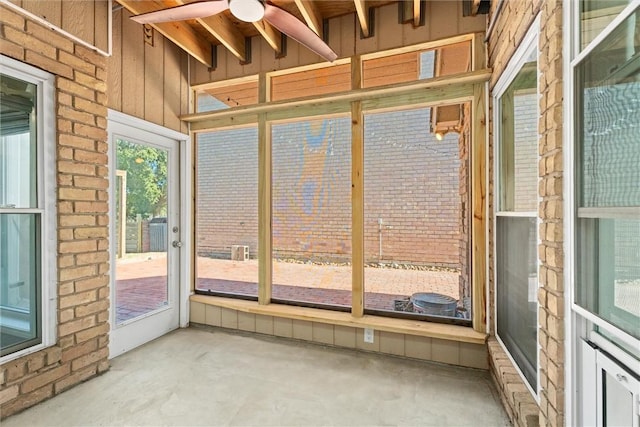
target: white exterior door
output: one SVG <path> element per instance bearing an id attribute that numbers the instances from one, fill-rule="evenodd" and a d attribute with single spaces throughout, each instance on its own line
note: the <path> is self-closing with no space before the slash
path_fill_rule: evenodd
<path id="1" fill-rule="evenodd" d="M 114 357 L 165 334 L 179 326 L 181 305 L 180 278 L 182 243 L 180 188 L 180 147 L 182 136 L 127 116 L 109 112 L 109 136 L 111 155 L 111 237 L 112 273 L 110 324 L 110 357 Z"/>

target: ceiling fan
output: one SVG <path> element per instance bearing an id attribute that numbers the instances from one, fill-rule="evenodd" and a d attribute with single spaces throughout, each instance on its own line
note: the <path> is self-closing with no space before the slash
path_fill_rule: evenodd
<path id="1" fill-rule="evenodd" d="M 202 18 L 221 13 L 228 9 L 236 18 L 245 22 L 255 22 L 263 19 L 280 31 L 300 43 L 327 60 L 332 62 L 337 58 L 337 54 L 313 31 L 305 24 L 289 13 L 266 0 L 205 0 L 190 3 L 162 10 L 146 13 L 131 17 L 133 21 L 143 24 L 148 24 Z"/>

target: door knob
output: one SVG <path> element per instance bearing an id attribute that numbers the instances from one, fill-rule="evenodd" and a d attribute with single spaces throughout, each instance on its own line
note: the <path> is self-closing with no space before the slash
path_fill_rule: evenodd
<path id="1" fill-rule="evenodd" d="M 173 241 L 172 244 L 173 247 L 176 248 L 181 248 L 182 246 L 182 242 L 178 241 Z"/>

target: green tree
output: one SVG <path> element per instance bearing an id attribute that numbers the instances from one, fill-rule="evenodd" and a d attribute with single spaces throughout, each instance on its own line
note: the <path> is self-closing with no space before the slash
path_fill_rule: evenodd
<path id="1" fill-rule="evenodd" d="M 145 218 L 161 216 L 166 216 L 167 196 L 167 151 L 160 149 L 146 146 L 123 140 L 117 140 L 116 155 L 117 169 L 127 171 L 126 182 L 126 214 L 128 219 L 134 219 L 138 214 Z"/>

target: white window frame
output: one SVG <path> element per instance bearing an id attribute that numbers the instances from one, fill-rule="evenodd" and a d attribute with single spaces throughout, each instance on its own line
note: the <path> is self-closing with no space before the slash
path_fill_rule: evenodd
<path id="1" fill-rule="evenodd" d="M 495 235 L 497 231 L 497 217 L 528 217 L 535 216 L 537 221 L 536 232 L 537 237 L 536 248 L 541 243 L 539 233 L 540 218 L 537 211 L 533 212 L 511 212 L 507 211 L 501 212 L 498 208 L 501 196 L 500 179 L 500 166 L 498 160 L 500 156 L 500 150 L 501 126 L 497 125 L 501 122 L 500 100 L 523 66 L 532 49 L 539 54 L 538 42 L 540 31 L 540 14 L 534 21 L 494 87 L 492 97 L 493 102 L 494 144 L 494 171 L 493 175 L 494 183 L 493 205 L 496 209 L 492 220 L 494 233 L 493 246 L 493 263 L 494 301 L 495 313 L 493 324 L 496 338 L 537 403 L 540 403 L 540 345 L 537 331 L 536 335 L 536 391 L 531 386 L 515 361 L 497 332 L 498 319 L 497 276 L 497 239 Z M 539 302 L 536 300 L 536 324 L 539 325 Z M 538 272 L 540 265 L 540 260 L 537 254 Z M 540 202 L 540 197 L 538 193 L 537 206 Z M 535 104 L 539 110 L 539 102 Z M 535 91 L 539 94 L 539 88 Z"/>
<path id="2" fill-rule="evenodd" d="M 575 188 L 576 181 L 575 154 L 575 143 L 576 133 L 573 125 L 576 112 L 575 99 L 576 82 L 575 70 L 579 63 L 587 56 L 613 31 L 640 6 L 640 0 L 632 0 L 617 17 L 604 28 L 584 49 L 580 48 L 581 36 L 580 2 L 574 1 L 563 2 L 563 26 L 565 30 L 563 40 L 563 79 L 564 83 L 563 96 L 563 120 L 565 124 L 563 132 L 563 168 L 565 172 L 563 182 L 564 205 L 563 210 L 566 214 L 564 222 L 563 249 L 565 256 L 564 280 L 565 286 L 565 357 L 567 361 L 565 372 L 565 409 L 566 425 L 573 425 L 580 421 L 580 412 L 593 406 L 594 402 L 580 401 L 577 397 L 579 379 L 582 374 L 580 364 L 584 365 L 584 352 L 580 350 L 584 339 L 591 339 L 615 357 L 630 366 L 635 362 L 628 355 L 592 330 L 597 326 L 629 345 L 640 346 L 640 342 L 628 334 L 574 303 L 575 297 L 576 275 L 575 271 L 577 248 L 575 243 L 576 231 L 576 219 L 574 214 L 577 210 Z"/>
<path id="3" fill-rule="evenodd" d="M 41 343 L 4 356 L 0 360 L 0 364 L 41 350 L 56 343 L 57 331 L 57 319 L 56 315 L 57 297 L 57 246 L 56 223 L 56 182 L 55 153 L 56 149 L 55 104 L 55 76 L 51 74 L 16 60 L 0 55 L 0 73 L 37 85 L 37 111 L 36 115 L 37 149 L 37 164 L 39 165 L 37 173 L 37 208 L 27 209 L 0 209 L 0 213 L 36 213 L 41 215 L 41 239 L 40 243 L 41 275 L 41 311 L 40 315 Z"/>

